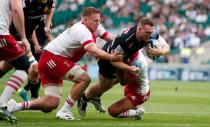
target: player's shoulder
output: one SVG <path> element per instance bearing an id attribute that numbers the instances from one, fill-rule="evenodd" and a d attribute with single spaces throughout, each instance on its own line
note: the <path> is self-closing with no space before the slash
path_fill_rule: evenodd
<path id="1" fill-rule="evenodd" d="M 73 32 L 80 34 L 91 34 L 90 30 L 83 24 L 82 23 L 81 21 L 76 23 L 70 28 Z"/>
<path id="2" fill-rule="evenodd" d="M 97 28 L 97 30 L 101 30 L 105 29 L 103 25 L 101 24 L 99 24 Z"/>

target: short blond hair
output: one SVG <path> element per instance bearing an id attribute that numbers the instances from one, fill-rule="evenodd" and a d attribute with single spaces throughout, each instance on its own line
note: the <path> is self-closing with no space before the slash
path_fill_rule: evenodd
<path id="1" fill-rule="evenodd" d="M 101 14 L 101 11 L 98 9 L 94 7 L 86 7 L 83 11 L 82 15 L 83 17 L 86 16 L 90 16 L 92 14 Z"/>
<path id="2" fill-rule="evenodd" d="M 153 26 L 156 24 L 154 22 L 151 18 L 145 17 L 141 18 L 139 21 L 139 25 L 142 26 L 148 25 Z"/>

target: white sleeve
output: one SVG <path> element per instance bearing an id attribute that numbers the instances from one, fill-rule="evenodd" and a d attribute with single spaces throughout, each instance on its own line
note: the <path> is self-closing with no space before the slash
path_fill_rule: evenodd
<path id="1" fill-rule="evenodd" d="M 75 33 L 74 37 L 78 39 L 75 39 L 80 42 L 83 48 L 84 46 L 84 49 L 87 45 L 94 42 L 95 44 L 95 42 L 92 36 L 91 32 L 85 29 L 81 29 L 83 30 L 80 30 L 76 32 Z"/>
<path id="2" fill-rule="evenodd" d="M 96 35 L 103 39 L 104 38 L 108 35 L 108 33 L 102 25 L 100 24 L 97 29 L 96 33 L 98 34 Z"/>

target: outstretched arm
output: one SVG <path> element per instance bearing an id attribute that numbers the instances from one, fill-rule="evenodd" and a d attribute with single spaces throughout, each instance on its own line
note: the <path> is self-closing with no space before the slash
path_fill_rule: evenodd
<path id="1" fill-rule="evenodd" d="M 87 52 L 96 57 L 100 59 L 103 59 L 113 61 L 121 61 L 122 59 L 122 54 L 118 53 L 114 53 L 110 54 L 96 47 L 98 46 L 94 43 L 90 43 L 92 44 L 87 45 L 85 48 Z"/>
<path id="2" fill-rule="evenodd" d="M 139 72 L 139 68 L 135 67 L 136 66 L 131 66 L 121 61 L 117 62 L 111 62 L 111 64 L 117 68 L 122 70 L 126 70 L 131 73 L 135 75 L 137 75 Z"/>

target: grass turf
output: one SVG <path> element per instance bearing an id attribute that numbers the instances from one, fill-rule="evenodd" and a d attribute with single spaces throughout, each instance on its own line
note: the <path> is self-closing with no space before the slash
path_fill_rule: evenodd
<path id="1" fill-rule="evenodd" d="M 21 127 L 81 127 L 111 127 L 109 126 L 118 127 L 135 127 L 139 126 L 144 127 L 192 127 L 210 127 L 210 83 L 202 82 L 191 82 L 169 81 L 151 81 L 151 97 L 148 102 L 143 105 L 146 111 L 145 115 L 143 120 L 139 121 L 135 121 L 128 119 L 118 119 L 110 117 L 107 112 L 103 114 L 97 113 L 93 106 L 89 103 L 87 110 L 87 115 L 85 118 L 81 118 L 77 113 L 76 104 L 72 110 L 76 117 L 82 120 L 69 121 L 59 120 L 55 118 L 55 114 L 58 109 L 50 113 L 45 114 L 39 111 L 28 111 L 18 112 L 14 114 L 19 120 L 18 124 L 14 125 L 7 124 L 5 121 L 0 121 L 0 127 L 6 127 L 10 126 Z M 112 103 L 123 96 L 123 86 L 117 85 L 102 96 L 102 102 L 106 108 Z M 65 82 L 63 89 L 63 96 L 62 101 L 59 107 L 61 107 L 71 87 L 71 82 Z M 0 80 L 0 93 L 3 91 L 4 85 L 9 76 L 7 75 Z M 22 101 L 20 97 L 15 93 L 14 97 L 18 102 Z M 43 95 L 42 88 L 40 94 Z"/>

